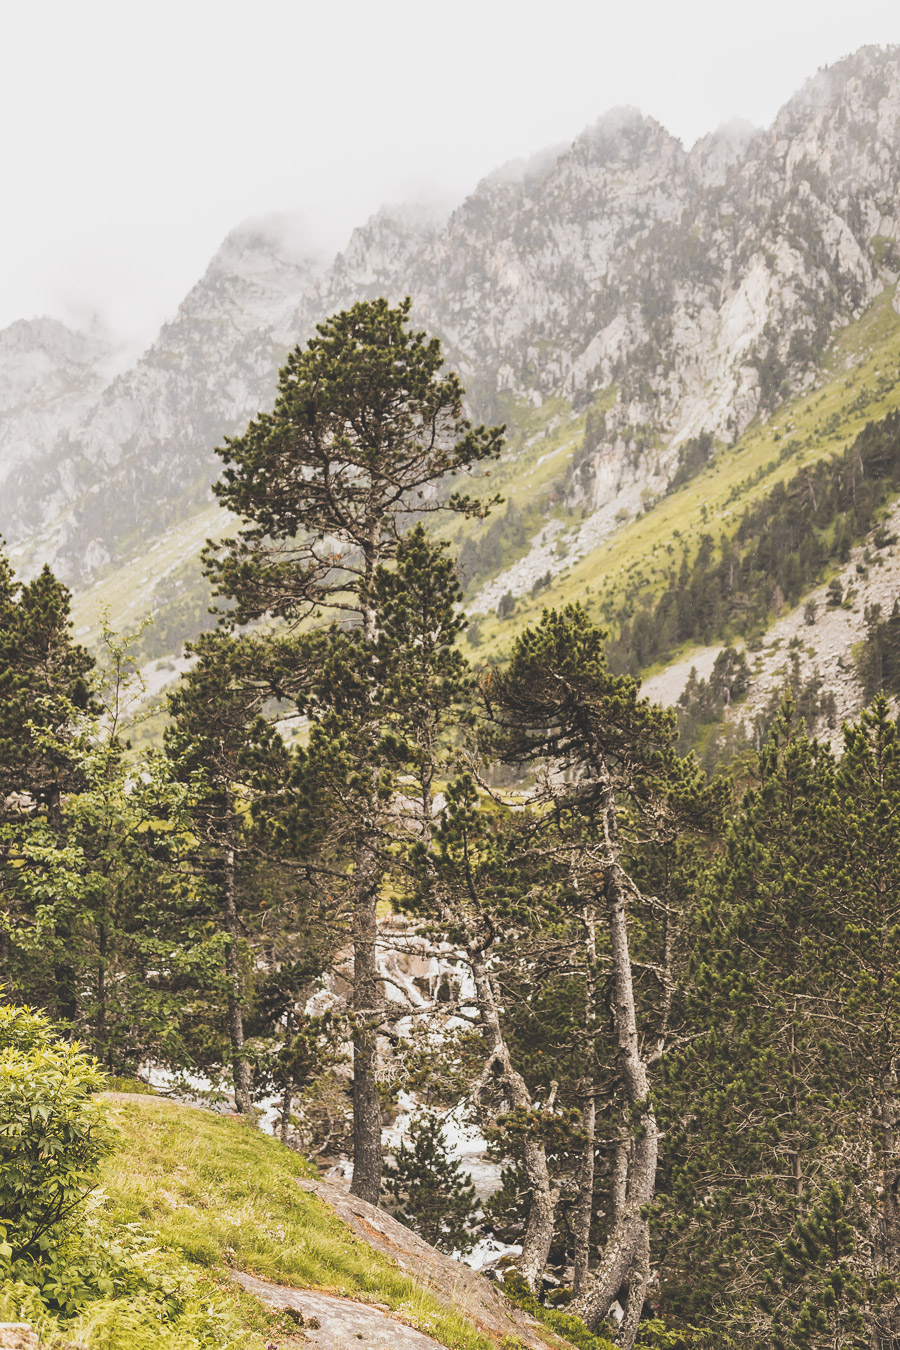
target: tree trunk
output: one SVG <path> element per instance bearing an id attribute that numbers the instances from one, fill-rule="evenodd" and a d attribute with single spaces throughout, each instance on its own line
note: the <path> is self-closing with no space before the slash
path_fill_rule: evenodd
<path id="1" fill-rule="evenodd" d="M 377 1083 L 377 1038 L 379 1018 L 377 959 L 377 917 L 378 867 L 370 837 L 362 841 L 356 850 L 357 885 L 353 918 L 354 973 L 351 1004 L 353 1016 L 353 1176 L 350 1189 L 352 1194 L 375 1205 L 379 1203 L 383 1165 L 381 1107 Z M 381 552 L 380 526 L 376 521 L 369 544 L 363 548 L 365 579 L 362 594 L 363 641 L 368 645 L 375 644 L 378 636 L 378 614 L 373 604 L 371 587 Z"/>
<path id="2" fill-rule="evenodd" d="M 56 1020 L 68 1024 L 70 1036 L 75 1034 L 75 1026 L 78 1017 L 77 982 L 75 967 L 66 957 L 61 956 L 54 961 L 55 1006 Z M 63 835 L 63 820 L 59 787 L 54 782 L 47 792 L 47 819 L 50 827 L 61 842 Z M 55 926 L 55 933 L 62 952 L 70 951 L 72 944 L 72 924 L 69 916 L 59 918 Z"/>
<path id="3" fill-rule="evenodd" d="M 539 1289 L 552 1241 L 559 1190 L 552 1186 L 543 1142 L 527 1132 L 523 1145 L 525 1169 L 531 1186 L 531 1198 L 522 1253 L 516 1267 L 534 1292 Z M 493 985 L 485 960 L 483 947 L 469 946 L 468 956 L 474 979 L 479 1012 L 488 1035 L 490 1053 L 481 1075 L 481 1085 L 487 1082 L 491 1071 L 496 1064 L 500 1068 L 504 1085 L 514 1107 L 531 1111 L 533 1103 L 525 1081 L 512 1064 L 501 1028 Z"/>
<path id="4" fill-rule="evenodd" d="M 654 1198 L 659 1139 L 657 1123 L 650 1096 L 649 1079 L 639 1040 L 630 957 L 624 883 L 622 874 L 614 791 L 608 773 L 604 773 L 606 780 L 603 801 L 606 866 L 604 892 L 611 949 L 614 995 L 613 1014 L 619 1050 L 619 1060 L 633 1132 L 624 1209 L 616 1215 L 591 1286 L 571 1306 L 571 1311 L 582 1318 L 591 1331 L 596 1329 L 605 1316 L 620 1286 L 625 1282 L 645 1242 L 647 1226 L 640 1212 Z"/>
<path id="5" fill-rule="evenodd" d="M 108 1070 L 112 1069 L 110 1050 L 107 1046 L 106 985 L 107 931 L 105 923 L 100 922 L 98 930 L 97 1001 L 95 1055 L 100 1062 L 106 1061 Z"/>
<path id="6" fill-rule="evenodd" d="M 378 869 L 373 851 L 369 845 L 362 845 L 358 855 L 358 881 L 353 920 L 354 967 L 352 996 L 353 1034 L 353 1174 L 350 1193 L 377 1206 L 380 1195 L 382 1171 L 381 1108 L 377 1085 L 377 1035 L 379 1016 L 377 957 L 377 915 Z"/>
<path id="7" fill-rule="evenodd" d="M 593 1083 L 587 1078 L 581 1086 L 586 1098 L 582 1106 L 581 1116 L 582 1128 L 585 1138 L 579 1172 L 578 1185 L 578 1196 L 573 1213 L 574 1243 L 573 1268 L 573 1296 L 578 1297 L 587 1287 L 590 1247 L 590 1233 L 593 1214 L 594 1164 L 596 1113 L 596 1104 L 593 1094 Z"/>
<path id="8" fill-rule="evenodd" d="M 578 1179 L 578 1196 L 573 1214 L 574 1241 L 573 1262 L 573 1296 L 577 1297 L 587 1288 L 590 1248 L 590 1235 L 593 1213 L 595 1158 L 596 1104 L 592 1072 L 584 1078 L 579 1086 L 583 1102 L 581 1110 L 582 1128 L 585 1137 Z M 594 915 L 589 907 L 585 907 L 582 914 L 585 938 L 585 1006 L 584 1010 L 585 1050 L 592 1064 L 594 1060 L 594 1040 L 596 1013 L 596 940 Z"/>
<path id="9" fill-rule="evenodd" d="M 611 1197 L 611 1211 L 614 1224 L 619 1222 L 624 1215 L 626 1207 L 630 1157 L 632 1140 L 628 1133 L 621 1133 L 617 1139 L 612 1178 Z"/>
<path id="10" fill-rule="evenodd" d="M 624 1318 L 616 1334 L 616 1343 L 624 1350 L 633 1350 L 638 1333 L 650 1271 L 649 1231 L 646 1222 L 643 1226 L 643 1233 L 628 1278 L 628 1293 Z"/>
<path id="11" fill-rule="evenodd" d="M 288 1141 L 290 1125 L 290 1119 L 292 1103 L 292 1093 L 289 1086 L 285 1086 L 283 1092 L 280 1110 L 279 1127 L 279 1136 L 282 1143 L 287 1145 Z"/>
<path id="12" fill-rule="evenodd" d="M 287 1145 L 290 1127 L 290 1119 L 293 1097 L 292 1081 L 286 1066 L 277 1131 L 282 1143 Z M 286 1015 L 284 1038 L 284 1048 L 288 1052 L 292 1046 L 295 1030 L 295 1021 L 293 1009 L 289 1008 Z"/>
<path id="13" fill-rule="evenodd" d="M 236 1108 L 241 1114 L 251 1115 L 250 1068 L 244 1052 L 244 1033 L 242 1000 L 243 992 L 238 953 L 239 926 L 236 906 L 234 850 L 229 838 L 224 854 L 223 897 L 224 916 L 227 939 L 225 951 L 229 1029 L 232 1057 L 232 1065 Z"/>

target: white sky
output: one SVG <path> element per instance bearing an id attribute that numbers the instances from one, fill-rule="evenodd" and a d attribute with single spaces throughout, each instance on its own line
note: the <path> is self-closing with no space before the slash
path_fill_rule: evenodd
<path id="1" fill-rule="evenodd" d="M 7 0 L 0 23 L 0 114 L 4 199 L 0 219 L 0 324 L 46 312 L 77 324 L 97 313 L 131 343 L 149 340 L 201 273 L 226 231 L 247 216 L 276 211 L 302 211 L 312 237 L 340 247 L 353 227 L 386 200 L 462 197 L 482 175 L 506 161 L 571 138 L 608 108 L 626 102 L 657 118 L 687 144 L 736 115 L 763 126 L 813 71 L 864 44 L 900 42 L 898 0 L 569 0 L 315 0 Z"/>

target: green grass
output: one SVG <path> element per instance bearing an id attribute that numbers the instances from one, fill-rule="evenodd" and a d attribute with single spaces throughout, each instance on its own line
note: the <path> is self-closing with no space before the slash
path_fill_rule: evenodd
<path id="1" fill-rule="evenodd" d="M 802 466 L 846 447 L 867 422 L 900 405 L 900 318 L 892 307 L 893 291 L 886 291 L 858 321 L 837 334 L 825 356 L 818 386 L 785 404 L 768 423 L 755 422 L 733 447 L 722 448 L 708 467 L 679 490 L 662 499 L 588 555 L 574 563 L 537 595 L 520 598 L 514 616 L 502 623 L 491 613 L 479 618 L 480 641 L 476 658 L 500 657 L 518 631 L 539 619 L 542 609 L 580 600 L 600 623 L 617 610 L 617 601 L 626 587 L 635 595 L 656 595 L 667 582 L 674 558 L 685 545 L 691 558 L 702 533 L 731 534 L 747 507 Z M 585 414 L 576 416 L 564 399 L 547 400 L 540 408 L 510 399 L 497 416 L 509 423 L 508 442 L 502 458 L 474 489 L 481 496 L 498 492 L 517 505 L 532 533 L 548 514 L 576 523 L 561 505 L 548 501 L 584 440 Z M 107 571 L 73 603 L 76 634 L 90 646 L 97 641 L 102 606 L 108 605 L 113 628 L 120 633 L 134 630 L 149 610 L 154 583 L 198 554 L 206 537 L 224 533 L 230 524 L 215 505 L 208 505 L 175 527 L 140 560 Z M 458 546 L 463 539 L 483 534 L 490 524 L 447 516 L 438 522 L 436 533 Z M 494 576 L 528 550 L 529 543 L 502 558 Z M 609 406 L 615 399 L 614 387 L 599 395 L 597 407 Z M 476 590 L 491 577 L 480 578 Z"/>
<path id="2" fill-rule="evenodd" d="M 538 620 L 544 607 L 560 607 L 578 599 L 599 622 L 615 610 L 624 586 L 637 586 L 637 594 L 657 594 L 669 579 L 673 560 L 684 546 L 692 558 L 702 534 L 732 534 L 747 507 L 803 466 L 847 447 L 866 424 L 900 405 L 900 316 L 892 309 L 893 290 L 882 295 L 861 319 L 838 334 L 827 354 L 821 385 L 784 405 L 767 425 L 755 421 L 734 446 L 721 450 L 703 472 L 621 529 L 597 549 L 575 563 L 535 597 L 524 596 L 517 602 L 516 615 L 502 623 L 490 614 L 480 619 L 479 659 L 502 655 L 516 632 Z M 563 442 L 567 431 L 563 425 L 555 433 Z"/>
<path id="3" fill-rule="evenodd" d="M 314 1174 L 306 1162 L 275 1140 L 237 1121 L 153 1098 L 109 1102 L 113 1116 L 121 1128 L 121 1143 L 104 1171 L 105 1213 L 114 1228 L 136 1224 L 182 1258 L 210 1273 L 222 1275 L 229 1266 L 288 1286 L 317 1288 L 387 1305 L 446 1346 L 467 1350 L 489 1350 L 491 1344 L 463 1315 L 448 1311 L 389 1260 L 355 1237 L 322 1201 L 299 1188 L 297 1180 Z"/>

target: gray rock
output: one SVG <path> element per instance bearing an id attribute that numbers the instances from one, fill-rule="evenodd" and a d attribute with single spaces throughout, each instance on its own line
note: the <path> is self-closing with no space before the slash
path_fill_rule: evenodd
<path id="1" fill-rule="evenodd" d="M 246 1290 L 272 1309 L 283 1309 L 289 1313 L 297 1310 L 303 1316 L 302 1327 L 306 1344 L 329 1350 L 439 1350 L 439 1342 L 377 1308 L 345 1298 L 309 1290 L 296 1290 L 276 1285 L 253 1276 L 233 1271 L 233 1278 Z"/>

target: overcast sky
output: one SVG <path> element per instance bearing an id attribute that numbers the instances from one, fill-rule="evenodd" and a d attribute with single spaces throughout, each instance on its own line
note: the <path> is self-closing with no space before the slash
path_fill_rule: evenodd
<path id="1" fill-rule="evenodd" d="M 736 116 L 764 126 L 808 75 L 864 44 L 900 42 L 898 0 L 614 0 L 453 0 L 318 0 L 23 0 L 5 6 L 0 27 L 0 96 L 4 198 L 0 221 L 0 325 L 45 312 L 78 324 L 96 312 L 131 343 L 149 340 L 200 274 L 225 233 L 244 218 L 273 211 L 302 212 L 312 240 L 340 247 L 355 224 L 384 202 L 433 197 L 458 200 L 492 167 L 571 138 L 609 107 L 628 103 L 657 118 L 686 144 Z"/>

